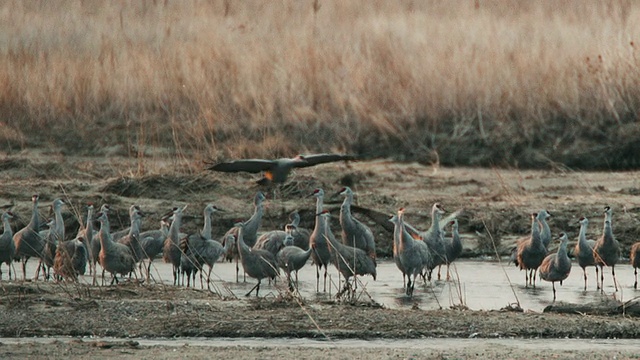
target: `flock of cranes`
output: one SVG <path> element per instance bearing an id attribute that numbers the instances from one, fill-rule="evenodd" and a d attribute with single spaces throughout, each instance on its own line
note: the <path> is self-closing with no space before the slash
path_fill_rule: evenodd
<path id="1" fill-rule="evenodd" d="M 327 291 L 327 271 L 332 264 L 346 281 L 337 295 L 357 289 L 357 281 L 349 281 L 357 276 L 370 275 L 376 280 L 376 244 L 372 230 L 350 212 L 354 193 L 346 186 L 337 193 L 345 197 L 340 209 L 340 226 L 339 241 L 331 228 L 331 214 L 323 206 L 324 191 L 318 188 L 309 196 L 315 198 L 315 225 L 312 231 L 299 227 L 300 218 L 296 211 L 290 215 L 290 223 L 283 229 L 260 233 L 266 197 L 259 191 L 254 198 L 254 212 L 247 221 L 238 223 L 218 240 L 212 235 L 212 219 L 215 213 L 225 211 L 210 203 L 203 210 L 204 224 L 202 230 L 192 234 L 184 234 L 180 230 L 184 208 L 175 207 L 160 220 L 160 229 L 141 231 L 140 225 L 144 214 L 138 205 L 132 205 L 129 210 L 131 225 L 127 230 L 111 233 L 109 219 L 110 207 L 105 203 L 95 215 L 93 205 L 88 205 L 86 223 L 72 240 L 66 240 L 62 212 L 65 202 L 60 199 L 53 200 L 51 207 L 54 215 L 46 230 L 39 230 L 42 220 L 38 212 L 39 196 L 33 195 L 31 221 L 13 235 L 10 221 L 15 215 L 8 211 L 2 214 L 4 231 L 0 237 L 0 261 L 9 265 L 15 258 L 21 260 L 23 276 L 26 279 L 26 263 L 31 258 L 39 258 L 36 279 L 41 271 L 45 279 L 50 279 L 52 268 L 54 278 L 75 281 L 88 270 L 97 284 L 97 263 L 101 266 L 103 284 L 106 272 L 111 273 L 111 283 L 118 283 L 118 276 L 150 276 L 151 261 L 161 253 L 165 261 L 173 266 L 173 285 L 195 286 L 196 276 L 200 273 L 200 286 L 204 289 L 204 278 L 209 288 L 212 269 L 219 260 L 225 258 L 237 263 L 236 281 L 239 281 L 240 263 L 245 274 L 257 280 L 257 284 L 248 292 L 247 296 L 254 291 L 258 297 L 262 279 L 275 279 L 283 269 L 291 291 L 298 289 L 297 272 L 311 260 L 316 268 L 316 291 Z M 431 280 L 433 271 L 443 265 L 448 267 L 463 251 L 456 218 L 439 225 L 446 211 L 440 203 L 434 203 L 431 210 L 432 225 L 424 232 L 405 222 L 405 209 L 400 209 L 388 219 L 393 225 L 393 258 L 404 279 L 403 284 L 407 296 L 413 296 L 416 283 L 421 277 L 425 283 Z M 531 214 L 532 223 L 530 235 L 519 240 L 513 250 L 512 259 L 521 270 L 525 270 L 525 287 L 536 286 L 536 272 L 542 280 L 551 281 L 556 300 L 555 282 L 566 280 L 571 270 L 571 261 L 568 255 L 568 236 L 561 232 L 557 252 L 547 253 L 552 238 L 547 219 L 552 215 L 545 210 Z M 620 248 L 612 229 L 612 209 L 606 206 L 603 233 L 597 240 L 587 240 L 588 218 L 580 217 L 580 231 L 574 253 L 578 264 L 583 270 L 585 292 L 587 288 L 587 267 L 594 266 L 596 270 L 597 288 L 603 289 L 604 267 L 610 267 L 616 289 L 615 266 L 620 256 Z M 640 242 L 632 246 L 631 259 L 634 268 L 640 267 Z M 100 224 L 98 229 L 93 229 L 95 220 Z M 320 286 L 321 272 L 323 276 L 322 290 Z M 9 279 L 13 275 L 9 266 Z"/>
<path id="2" fill-rule="evenodd" d="M 568 236 L 562 232 L 559 237 L 560 245 L 556 253 L 548 254 L 547 250 L 552 238 L 550 229 L 546 220 L 552 215 L 545 210 L 537 212 L 531 214 L 532 223 L 530 235 L 517 241 L 517 245 L 512 252 L 512 260 L 521 270 L 525 270 L 525 286 L 535 286 L 536 273 L 539 272 L 541 279 L 552 282 L 554 302 L 556 298 L 555 282 L 561 283 L 569 276 L 571 269 L 571 261 L 568 255 Z M 616 291 L 618 290 L 617 281 L 615 275 L 615 266 L 619 261 L 621 254 L 619 242 L 614 237 L 612 227 L 612 208 L 605 205 L 604 212 L 604 222 L 602 235 L 596 240 L 586 240 L 586 233 L 589 220 L 584 216 L 579 219 L 580 229 L 577 243 L 574 252 L 578 265 L 583 269 L 584 290 L 587 291 L 587 267 L 594 266 L 596 273 L 596 288 L 604 292 L 604 267 L 610 267 L 614 286 Z M 630 257 L 636 277 L 634 288 L 637 288 L 637 269 L 640 265 L 640 242 L 632 245 Z"/>
<path id="3" fill-rule="evenodd" d="M 45 231 L 41 229 L 45 224 L 38 212 L 39 195 L 32 196 L 31 222 L 14 234 L 10 222 L 14 215 L 10 210 L 2 214 L 4 231 L 0 237 L 0 280 L 2 276 L 2 263 L 9 265 L 9 278 L 13 277 L 11 263 L 15 260 L 21 262 L 23 276 L 26 280 L 26 263 L 32 257 L 41 261 L 37 267 L 36 280 L 41 270 L 46 281 L 52 276 L 57 280 L 75 281 L 88 270 L 97 285 L 98 263 L 101 267 L 103 285 L 106 271 L 111 274 L 111 284 L 119 282 L 118 276 L 151 277 L 151 261 L 161 254 L 165 262 L 172 264 L 173 285 L 195 286 L 196 276 L 200 275 L 200 285 L 203 289 L 205 279 L 209 289 L 212 269 L 223 258 L 236 263 L 236 281 L 239 281 L 240 263 L 244 274 L 258 281 L 246 295 L 253 293 L 258 296 L 263 279 L 274 280 L 284 270 L 289 288 L 294 292 L 298 286 L 298 272 L 311 260 L 316 269 L 316 291 L 320 291 L 320 278 L 323 274 L 322 291 L 327 292 L 327 271 L 332 264 L 345 281 L 338 297 L 348 291 L 353 293 L 357 287 L 357 276 L 371 275 L 375 281 L 377 275 L 376 242 L 372 230 L 351 213 L 354 193 L 348 186 L 336 193 L 344 197 L 339 219 L 341 230 L 337 237 L 332 230 L 330 213 L 323 206 L 324 190 L 318 189 L 308 196 L 315 198 L 315 224 L 312 230 L 301 228 L 298 212 L 290 214 L 290 222 L 282 229 L 260 233 L 266 197 L 260 191 L 253 199 L 254 212 L 248 220 L 236 224 L 217 240 L 212 233 L 213 215 L 224 210 L 212 204 L 206 205 L 203 211 L 204 222 L 203 229 L 193 234 L 181 233 L 181 227 L 184 207 L 174 207 L 160 219 L 160 229 L 142 231 L 141 222 L 145 214 L 138 205 L 129 207 L 130 228 L 112 233 L 109 221 L 110 206 L 104 203 L 96 214 L 93 205 L 88 205 L 86 220 L 75 236 L 67 240 L 62 214 L 65 203 L 62 199 L 54 199 L 51 206 L 54 215 Z M 449 265 L 461 255 L 462 245 L 455 212 L 441 224 L 446 211 L 439 202 L 431 207 L 431 226 L 423 231 L 405 222 L 403 207 L 388 219 L 393 225 L 393 258 L 403 277 L 403 287 L 407 296 L 413 296 L 416 282 L 421 278 L 426 283 L 431 281 L 435 269 L 440 280 L 440 267 L 445 264 L 449 281 Z M 568 236 L 561 232 L 557 252 L 547 253 L 553 236 L 546 220 L 552 215 L 544 209 L 531 215 L 531 234 L 517 241 L 511 259 L 525 274 L 525 287 L 536 286 L 536 277 L 552 282 L 554 302 L 556 298 L 555 282 L 562 283 L 569 275 L 572 266 L 568 254 Z M 597 288 L 603 289 L 605 267 L 610 267 L 616 291 L 615 266 L 620 257 L 620 248 L 612 229 L 612 209 L 606 206 L 603 234 L 596 240 L 586 240 L 588 219 L 580 218 L 580 231 L 574 253 L 579 265 L 583 270 L 585 292 L 587 288 L 587 267 L 594 266 L 596 270 Z M 268 160 L 257 159 L 218 164 L 210 168 L 217 171 L 266 171 L 265 180 L 283 183 L 292 168 L 308 166 L 330 161 L 349 160 L 353 157 L 332 154 L 322 154 L 290 159 Z M 630 259 L 635 270 L 637 288 L 637 269 L 640 265 L 640 242 L 632 246 Z M 93 228 L 96 221 L 100 228 Z"/>

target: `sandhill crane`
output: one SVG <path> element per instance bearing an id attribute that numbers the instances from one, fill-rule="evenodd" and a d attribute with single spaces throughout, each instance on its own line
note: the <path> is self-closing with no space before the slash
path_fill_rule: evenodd
<path id="1" fill-rule="evenodd" d="M 206 169 L 221 172 L 242 172 L 257 173 L 264 172 L 264 177 L 257 181 L 260 185 L 268 185 L 272 183 L 284 183 L 293 168 L 306 167 L 312 166 L 324 163 L 351 160 L 357 159 L 354 155 L 332 154 L 314 154 L 312 155 L 299 155 L 293 158 L 282 158 L 273 160 L 257 159 L 245 159 L 219 163 L 211 165 Z"/>
<path id="2" fill-rule="evenodd" d="M 30 222 L 25 227 L 18 231 L 13 235 L 13 239 L 16 250 L 15 256 L 21 259 L 23 274 L 23 279 L 26 279 L 26 263 L 30 257 L 41 257 L 44 246 L 44 241 L 39 233 L 40 223 L 40 219 L 38 209 L 39 195 L 35 194 L 32 197 L 32 214 Z"/>
<path id="3" fill-rule="evenodd" d="M 405 225 L 406 223 L 404 220 L 404 212 L 399 214 L 399 219 L 402 225 L 404 237 L 410 237 L 415 240 L 416 240 L 415 244 L 420 255 L 422 259 L 423 264 L 423 268 L 420 274 L 423 279 L 426 283 L 426 279 L 424 273 L 424 272 L 428 265 L 433 263 L 433 256 L 430 249 L 426 242 L 421 239 L 422 238 L 417 238 L 410 234 Z"/>
<path id="4" fill-rule="evenodd" d="M 331 261 L 339 272 L 345 277 L 345 286 L 337 295 L 338 298 L 345 292 L 350 289 L 350 284 L 349 280 L 353 275 L 354 279 L 358 275 L 364 275 L 368 274 L 372 275 L 375 281 L 377 275 L 376 270 L 376 266 L 373 260 L 364 250 L 345 245 L 337 241 L 329 226 L 330 220 L 330 214 L 328 210 L 324 210 L 319 216 L 324 218 L 322 225 L 321 234 L 327 240 L 331 254 Z"/>
<path id="5" fill-rule="evenodd" d="M 429 260 L 429 263 L 425 264 L 428 279 L 431 280 L 432 271 L 439 265 L 446 264 L 446 253 L 443 230 L 440 225 L 440 218 L 446 212 L 440 203 L 437 202 L 432 205 L 431 214 L 432 221 L 428 231 L 422 232 L 407 223 L 404 223 L 404 227 L 414 239 L 421 239 L 426 242 L 431 256 Z"/>
<path id="6" fill-rule="evenodd" d="M 93 269 L 93 285 L 97 285 L 97 266 L 95 265 L 99 263 L 99 254 L 101 249 L 100 240 L 98 234 L 95 230 L 90 243 L 86 242 L 89 249 L 89 260 Z M 109 214 L 111 210 L 110 205 L 106 203 L 100 206 L 99 213 Z M 95 215 L 92 219 L 92 223 L 95 219 Z M 104 275 L 104 269 L 103 272 Z"/>
<path id="7" fill-rule="evenodd" d="M 264 206 L 263 204 L 266 198 L 262 192 L 257 192 L 254 198 L 254 212 L 250 219 L 245 222 L 244 237 L 245 244 L 250 247 L 253 247 L 257 240 L 257 233 L 261 225 L 264 212 Z M 238 248 L 234 246 L 226 254 L 226 259 L 230 261 L 235 259 L 236 265 L 236 282 L 239 282 L 239 266 L 238 261 L 239 259 Z M 224 234 L 223 241 L 224 243 L 225 239 L 231 239 L 226 235 L 233 235 L 237 240 L 237 233 L 240 229 L 237 227 L 233 227 Z M 223 243 L 223 247 L 227 244 Z"/>
<path id="8" fill-rule="evenodd" d="M 637 289 L 638 282 L 637 278 L 637 270 L 640 266 L 640 242 L 637 242 L 632 245 L 630 252 L 630 261 L 631 265 L 634 269 L 635 282 L 634 283 L 634 289 Z"/>
<path id="9" fill-rule="evenodd" d="M 288 224 L 286 228 L 287 235 L 284 242 L 285 246 L 276 255 L 276 257 L 279 267 L 285 271 L 290 290 L 293 291 L 293 284 L 290 273 L 295 272 L 295 288 L 298 289 L 298 271 L 306 264 L 312 253 L 312 248 L 308 246 L 306 250 L 294 245 L 294 238 L 292 234 L 295 226 Z"/>
<path id="10" fill-rule="evenodd" d="M 224 210 L 212 204 L 207 204 L 203 211 L 204 224 L 202 230 L 195 234 L 193 234 L 181 239 L 180 243 L 180 247 L 182 251 L 180 266 L 182 274 L 187 276 L 187 288 L 190 284 L 190 276 L 193 275 L 194 285 L 195 287 L 195 274 L 200 271 L 201 288 L 203 288 L 202 280 L 203 276 L 201 271 L 205 263 L 210 266 L 210 270 L 213 265 L 222 254 L 226 252 L 220 243 L 212 240 L 212 217 L 215 212 Z M 208 241 L 214 241 L 210 244 Z"/>
<path id="11" fill-rule="evenodd" d="M 551 238 L 551 232 L 546 219 L 552 216 L 547 211 L 543 209 L 536 213 L 539 221 L 532 222 L 531 234 L 534 230 L 533 227 L 538 227 L 537 231 L 540 235 L 541 240 L 546 249 L 547 248 Z M 515 246 L 511 249 L 511 253 L 509 261 L 514 263 L 517 268 L 519 266 L 517 258 L 517 254 L 519 242 L 526 241 L 530 240 L 530 235 L 521 238 L 516 240 Z"/>
<path id="12" fill-rule="evenodd" d="M 520 269 L 525 271 L 525 288 L 530 284 L 535 288 L 535 274 L 538 268 L 546 256 L 546 249 L 540 238 L 540 232 L 539 219 L 541 215 L 538 213 L 531 213 L 532 224 L 532 229 L 531 236 L 520 241 L 517 247 L 517 263 Z"/>
<path id="13" fill-rule="evenodd" d="M 567 254 L 568 237 L 567 237 L 566 233 L 561 233 L 560 238 L 561 243 L 557 253 L 546 256 L 539 267 L 540 278 L 544 280 L 552 282 L 553 294 L 553 300 L 555 303 L 556 297 L 555 281 L 559 281 L 561 286 L 563 281 L 568 277 L 571 270 L 571 261 Z"/>
<path id="14" fill-rule="evenodd" d="M 446 259 L 445 263 L 447 267 L 446 274 L 446 280 L 450 280 L 450 273 L 449 269 L 452 262 L 459 258 L 462 252 L 463 248 L 461 240 L 459 233 L 459 227 L 457 219 L 450 221 L 449 224 L 452 230 L 451 233 L 452 234 L 451 238 L 445 238 L 445 247 Z M 440 279 L 440 270 L 441 264 L 438 267 L 438 279 Z"/>
<path id="15" fill-rule="evenodd" d="M 604 212 L 605 218 L 602 235 L 596 242 L 593 250 L 595 263 L 597 267 L 600 267 L 600 288 L 603 293 L 604 291 L 604 271 L 603 267 L 606 266 L 611 267 L 612 276 L 614 284 L 615 291 L 618 291 L 616 278 L 615 275 L 615 266 L 619 259 L 620 255 L 620 251 L 619 242 L 615 238 L 612 231 L 612 209 L 607 205 Z"/>
<path id="16" fill-rule="evenodd" d="M 57 276 L 68 280 L 77 281 L 79 275 L 83 275 L 86 271 L 87 259 L 87 252 L 85 244 L 86 241 L 84 237 L 80 236 L 72 240 L 61 242 L 57 248 L 53 266 L 54 272 Z"/>
<path id="17" fill-rule="evenodd" d="M 103 282 L 104 280 L 104 271 L 106 270 L 112 274 L 112 279 L 111 284 L 118 283 L 117 274 L 125 275 L 134 271 L 135 267 L 135 261 L 129 247 L 126 245 L 113 241 L 110 231 L 110 227 L 107 212 L 103 213 L 100 213 L 97 219 L 100 223 L 99 237 L 101 245 L 101 249 L 99 255 L 99 262 L 103 269 Z"/>
<path id="18" fill-rule="evenodd" d="M 130 233 L 131 231 L 131 222 L 130 220 L 129 226 L 120 230 L 111 233 L 113 239 L 118 240 L 124 237 Z M 135 215 L 132 214 L 136 211 L 140 211 L 140 207 L 134 204 L 130 206 L 128 210 L 129 218 L 130 219 Z"/>
<path id="19" fill-rule="evenodd" d="M 404 208 L 400 208 L 397 215 L 392 216 L 390 220 L 394 225 L 393 239 L 394 247 L 394 261 L 403 274 L 403 284 L 405 275 L 408 277 L 406 288 L 406 295 L 412 296 L 417 277 L 422 271 L 424 267 L 424 260 L 418 248 L 418 242 L 422 240 L 415 240 L 404 228 L 403 218 L 404 212 Z M 413 274 L 413 282 L 411 278 Z"/>
<path id="20" fill-rule="evenodd" d="M 588 224 L 588 220 L 586 217 L 582 217 L 579 219 L 580 227 L 578 241 L 575 247 L 574 251 L 574 255 L 576 258 L 579 265 L 583 269 L 584 285 L 584 291 L 588 290 L 587 289 L 587 278 L 586 267 L 591 266 L 595 266 L 595 260 L 593 254 L 593 249 L 595 245 L 595 240 L 587 240 L 586 235 Z M 596 282 L 597 280 L 597 276 L 596 274 Z"/>
<path id="21" fill-rule="evenodd" d="M 2 235 L 0 235 L 0 281 L 2 278 L 2 271 L 1 269 L 2 263 L 6 263 L 9 268 L 9 281 L 12 277 L 12 272 L 11 267 L 15 254 L 15 244 L 13 240 L 13 232 L 11 228 L 10 221 L 14 216 L 12 212 L 8 211 L 2 214 L 2 221 L 4 229 Z"/>
<path id="22" fill-rule="evenodd" d="M 146 270 L 147 279 L 151 277 L 150 273 L 151 267 L 153 261 L 163 250 L 165 240 L 169 234 L 169 228 L 170 224 L 168 219 L 165 215 L 160 222 L 160 229 L 150 230 L 140 233 L 140 241 L 143 252 L 143 258 L 140 264 L 140 270 L 142 273 L 142 266 L 143 260 L 148 259 L 149 261 Z"/>
<path id="23" fill-rule="evenodd" d="M 343 244 L 364 250 L 372 259 L 376 263 L 376 247 L 373 233 L 369 227 L 361 222 L 352 215 L 351 210 L 351 205 L 353 201 L 353 191 L 348 187 L 344 187 L 339 192 L 339 194 L 345 197 L 345 198 L 341 206 L 340 217 L 340 224 L 342 228 L 341 236 Z"/>
<path id="24" fill-rule="evenodd" d="M 269 251 L 275 255 L 285 246 L 284 242 L 288 235 L 287 232 L 280 230 L 272 230 L 261 235 L 257 240 L 253 247 L 253 248 L 258 249 L 263 249 Z"/>
<path id="25" fill-rule="evenodd" d="M 316 197 L 316 211 L 315 226 L 310 236 L 309 241 L 310 245 L 313 249 L 311 256 L 316 267 L 316 274 L 317 282 L 316 291 L 319 291 L 320 268 L 324 267 L 324 282 L 323 291 L 326 292 L 326 282 L 328 266 L 331 261 L 331 255 L 326 238 L 323 235 L 324 223 L 325 219 L 319 215 L 323 212 L 323 205 L 324 191 L 321 189 L 315 189 L 313 193 L 310 196 Z"/>
<path id="26" fill-rule="evenodd" d="M 77 239 L 82 237 L 84 239 L 83 243 L 86 248 L 87 252 L 87 256 L 89 264 L 89 271 L 91 274 L 95 272 L 95 268 L 96 260 L 94 260 L 93 247 L 94 241 L 99 245 L 99 241 L 96 239 L 94 240 L 94 236 L 95 230 L 93 225 L 94 217 L 94 207 L 92 203 L 87 204 L 87 214 L 86 221 L 84 226 L 80 227 L 77 233 L 75 238 Z M 97 259 L 98 250 L 95 255 L 95 259 Z"/>
<path id="27" fill-rule="evenodd" d="M 169 230 L 169 236 L 165 239 L 163 249 L 163 258 L 166 263 L 171 263 L 173 268 L 173 284 L 177 285 L 181 270 L 180 267 L 182 252 L 179 245 L 181 237 L 180 234 L 180 229 L 183 211 L 186 209 L 186 205 L 185 208 L 173 207 L 171 216 L 172 220 Z"/>
<path id="28" fill-rule="evenodd" d="M 57 198 L 53 200 L 51 207 L 54 216 L 49 223 L 46 224 L 51 228 L 39 232 L 40 236 L 45 242 L 45 244 L 36 275 L 37 280 L 41 268 L 46 281 L 50 278 L 50 270 L 53 264 L 58 243 L 64 241 L 65 237 L 65 227 L 62 215 L 62 208 L 66 203 L 61 199 Z"/>
<path id="29" fill-rule="evenodd" d="M 56 232 L 55 219 L 51 219 L 45 224 L 50 228 L 40 232 L 40 235 L 43 239 L 45 244 L 39 261 L 38 268 L 36 275 L 37 280 L 41 269 L 42 270 L 44 279 L 49 281 L 50 275 L 50 270 L 53 265 L 58 244 L 62 240 L 60 240 Z"/>
<path id="30" fill-rule="evenodd" d="M 113 238 L 119 243 L 123 244 L 129 247 L 136 263 L 137 263 L 144 258 L 144 254 L 140 240 L 140 231 L 142 218 L 144 217 L 144 213 L 143 213 L 138 205 L 132 205 L 129 212 L 131 225 L 127 234 L 119 238 L 114 236 Z"/>
<path id="31" fill-rule="evenodd" d="M 396 214 L 390 216 L 389 221 L 394 224 L 394 228 L 392 246 L 392 252 L 395 263 L 397 267 L 401 272 L 403 277 L 403 288 L 406 288 L 406 281 L 407 271 L 401 261 L 398 252 L 399 244 L 401 236 L 409 236 L 413 238 L 405 229 L 403 225 Z"/>
<path id="32" fill-rule="evenodd" d="M 255 288 L 257 298 L 258 296 L 260 285 L 263 278 L 275 279 L 276 276 L 280 274 L 275 256 L 270 251 L 259 249 L 254 249 L 248 246 L 244 241 L 244 223 L 237 224 L 238 229 L 236 238 L 236 242 L 242 265 L 245 273 L 259 281 L 251 290 L 244 295 L 248 297 Z"/>
<path id="33" fill-rule="evenodd" d="M 538 212 L 540 225 L 541 226 L 540 235 L 541 240 L 546 249 L 548 247 L 551 241 L 552 236 L 550 228 L 546 220 L 553 215 L 546 210 L 547 209 L 543 209 Z"/>
<path id="34" fill-rule="evenodd" d="M 309 229 L 304 228 L 300 227 L 300 216 L 298 211 L 293 211 L 289 216 L 290 224 L 293 228 L 291 234 L 293 237 L 293 245 L 305 250 L 309 249 L 309 239 L 311 232 Z"/>
<path id="35" fill-rule="evenodd" d="M 183 273 L 187 278 L 187 287 L 190 287 L 190 276 L 193 275 L 194 288 L 195 286 L 195 275 L 199 270 L 201 287 L 203 288 L 203 281 L 204 273 L 203 268 L 206 264 L 209 268 L 207 274 L 207 288 L 210 289 L 211 280 L 210 276 L 214 265 L 229 249 L 234 243 L 234 239 L 227 239 L 224 246 L 219 242 L 212 239 L 203 239 L 205 238 L 190 239 L 186 237 L 181 239 L 180 245 L 183 253 L 181 259 L 181 268 Z M 234 237 L 230 233 L 229 237 Z"/>

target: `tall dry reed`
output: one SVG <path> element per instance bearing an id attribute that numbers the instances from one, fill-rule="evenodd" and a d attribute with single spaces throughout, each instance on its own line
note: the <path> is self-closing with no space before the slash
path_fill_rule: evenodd
<path id="1" fill-rule="evenodd" d="M 640 62 L 638 56 L 640 4 L 632 1 L 343 1 L 169 1 L 7 1 L 0 3 L 0 142 L 9 150 L 40 146 L 99 155 L 116 144 L 124 144 L 123 153 L 140 157 L 150 147 L 163 147 L 190 159 L 291 155 L 307 151 L 347 151 L 373 156 L 388 156 L 429 162 L 436 154 L 442 164 L 546 166 L 559 162 L 581 167 L 627 167 L 640 165 L 636 155 L 639 145 Z"/>

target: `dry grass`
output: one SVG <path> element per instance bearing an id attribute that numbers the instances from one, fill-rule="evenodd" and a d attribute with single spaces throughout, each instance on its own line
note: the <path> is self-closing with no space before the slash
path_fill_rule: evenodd
<path id="1" fill-rule="evenodd" d="M 7 150 L 45 146 L 68 152 L 105 153 L 115 144 L 123 144 L 121 151 L 136 157 L 147 156 L 148 147 L 170 148 L 173 154 L 197 159 L 231 157 L 292 155 L 304 151 L 348 151 L 373 156 L 393 156 L 431 162 L 434 152 L 442 164 L 546 166 L 559 162 L 578 167 L 637 167 L 640 66 L 637 47 L 640 27 L 640 4 L 632 1 L 455 1 L 227 1 L 6 1 L 0 4 L 0 111 L 0 142 Z"/>

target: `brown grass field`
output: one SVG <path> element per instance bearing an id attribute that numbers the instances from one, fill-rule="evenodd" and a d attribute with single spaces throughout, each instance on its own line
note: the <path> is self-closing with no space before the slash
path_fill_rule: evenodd
<path id="1" fill-rule="evenodd" d="M 8 151 L 45 146 L 61 153 L 110 154 L 114 144 L 122 144 L 121 153 L 133 156 L 150 155 L 150 148 L 168 149 L 170 156 L 193 159 L 265 156 L 291 156 L 304 151 L 346 151 L 369 157 L 383 157 L 449 165 L 544 167 L 566 166 L 589 169 L 624 169 L 638 166 L 638 106 L 640 98 L 640 62 L 637 51 L 640 29 L 640 5 L 630 0 L 586 1 L 317 1 L 96 1 L 5 1 L 1 3 L 0 76 L 0 140 Z"/>

